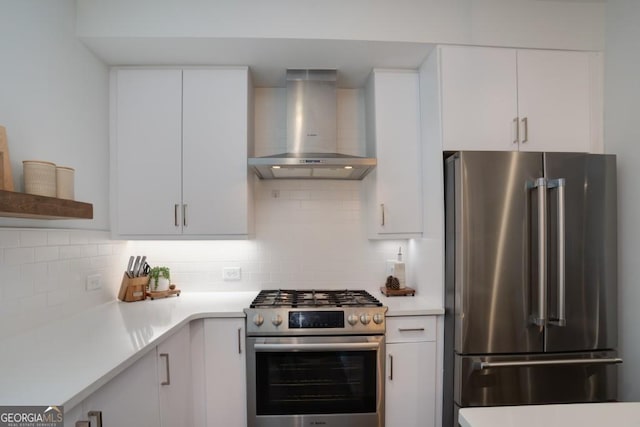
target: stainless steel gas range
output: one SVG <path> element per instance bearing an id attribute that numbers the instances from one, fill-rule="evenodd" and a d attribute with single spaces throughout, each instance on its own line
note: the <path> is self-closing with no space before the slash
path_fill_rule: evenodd
<path id="1" fill-rule="evenodd" d="M 284 427 L 315 426 L 338 427 L 383 427 L 384 423 L 385 315 L 387 308 L 367 292 L 359 290 L 264 290 L 259 293 L 249 308 L 244 310 L 246 314 L 248 427 Z"/>

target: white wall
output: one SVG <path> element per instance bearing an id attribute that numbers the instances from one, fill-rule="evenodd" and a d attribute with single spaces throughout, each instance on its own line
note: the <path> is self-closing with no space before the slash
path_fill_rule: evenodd
<path id="1" fill-rule="evenodd" d="M 454 43 L 550 48 L 599 50 L 603 48 L 604 22 L 604 0 L 399 0 L 325 0 L 318 2 L 302 2 L 298 0 L 213 0 L 204 2 L 196 0 L 167 0 L 160 2 L 153 0 L 78 0 L 78 36 L 83 37 L 151 37 L 328 39 Z"/>
<path id="2" fill-rule="evenodd" d="M 0 226 L 17 225 L 40 227 L 77 227 L 108 230 L 108 69 L 75 38 L 75 0 L 40 0 L 0 0 L 0 125 L 6 126 L 14 181 L 17 190 L 22 192 L 22 160 L 44 160 L 75 168 L 75 199 L 94 204 L 94 221 L 43 221 L 0 219 Z"/>
<path id="3" fill-rule="evenodd" d="M 62 317 L 113 298 L 113 276 L 125 243 L 111 241 L 106 231 L 54 230 L 50 228 L 84 228 L 98 230 L 108 230 L 108 68 L 98 60 L 75 38 L 75 1 L 71 0 L 0 0 L 0 125 L 6 126 L 14 181 L 17 192 L 22 190 L 22 160 L 33 159 L 46 160 L 76 169 L 75 187 L 76 199 L 94 204 L 94 220 L 45 221 L 0 218 L 0 336 Z M 86 276 L 95 273 L 101 274 L 103 289 L 96 291 L 85 291 Z M 19 226 L 31 228 L 9 228 Z"/>
<path id="4" fill-rule="evenodd" d="M 607 21 L 605 67 L 605 151 L 617 155 L 618 171 L 618 244 L 619 270 L 619 339 L 622 356 L 624 360 L 619 377 L 620 382 L 621 400 L 640 401 L 640 341 L 638 337 L 640 290 L 638 283 L 640 276 L 640 265 L 638 258 L 640 251 L 640 227 L 637 222 L 640 217 L 640 193 L 637 188 L 640 181 L 640 129 L 638 122 L 640 91 L 640 51 L 637 44 L 640 39 L 640 3 L 636 0 L 609 0 L 607 7 Z"/>

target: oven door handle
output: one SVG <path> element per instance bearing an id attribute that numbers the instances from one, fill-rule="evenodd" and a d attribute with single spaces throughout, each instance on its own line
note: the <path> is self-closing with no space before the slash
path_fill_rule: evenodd
<path id="1" fill-rule="evenodd" d="M 291 351 L 357 351 L 378 350 L 380 345 L 378 342 L 360 342 L 358 343 L 311 343 L 303 344 L 299 343 L 283 344 L 270 344 L 258 343 L 254 344 L 255 351 L 268 352 Z"/>

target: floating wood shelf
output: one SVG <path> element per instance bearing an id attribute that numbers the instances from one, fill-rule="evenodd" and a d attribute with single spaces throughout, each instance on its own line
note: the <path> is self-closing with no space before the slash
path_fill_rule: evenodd
<path id="1" fill-rule="evenodd" d="M 40 219 L 93 219 L 93 205 L 88 203 L 29 194 L 9 191 L 0 190 L 0 217 L 6 217 Z"/>

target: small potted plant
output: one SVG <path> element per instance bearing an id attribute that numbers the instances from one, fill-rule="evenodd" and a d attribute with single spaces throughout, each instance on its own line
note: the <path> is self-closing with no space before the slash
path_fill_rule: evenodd
<path id="1" fill-rule="evenodd" d="M 165 291 L 169 289 L 170 283 L 170 268 L 163 266 L 161 267 L 152 267 L 149 272 L 150 281 L 149 282 L 149 287 L 151 291 Z"/>

